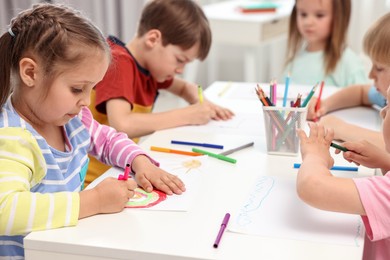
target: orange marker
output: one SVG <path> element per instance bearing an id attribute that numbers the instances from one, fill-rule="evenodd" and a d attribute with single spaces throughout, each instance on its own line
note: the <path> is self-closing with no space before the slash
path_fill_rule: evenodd
<path id="1" fill-rule="evenodd" d="M 184 155 L 194 156 L 198 156 L 202 155 L 202 154 L 194 152 L 184 151 L 180 150 L 176 150 L 172 149 L 159 147 L 152 146 L 151 145 L 150 150 L 159 152 L 172 153 Z"/>

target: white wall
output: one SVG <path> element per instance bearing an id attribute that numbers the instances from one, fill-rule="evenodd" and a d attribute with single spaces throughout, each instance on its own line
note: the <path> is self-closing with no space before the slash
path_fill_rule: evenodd
<path id="1" fill-rule="evenodd" d="M 105 34 L 112 34 L 117 36 L 126 41 L 130 40 L 134 35 L 141 10 L 146 0 L 85 0 L 81 1 L 77 0 L 56 0 L 52 2 L 63 2 L 69 4 L 82 11 L 94 21 Z M 217 78 L 209 79 L 209 71 L 214 70 L 209 65 L 208 58 L 197 67 L 195 63 L 188 66 L 183 77 L 207 87 L 213 80 L 244 81 L 244 48 L 239 46 L 225 46 L 213 47 L 218 49 L 218 67 Z M 363 56 L 361 44 L 365 32 L 370 25 L 380 16 L 389 10 L 389 4 L 390 0 L 352 0 L 353 6 L 349 35 L 349 43 L 352 48 Z M 267 82 L 280 74 L 284 61 L 286 45 L 286 38 L 282 38 L 271 45 L 259 46 L 257 57 L 262 69 L 258 73 L 258 81 Z M 38 0 L 0 0 L 0 33 L 4 33 L 6 30 L 11 18 L 19 11 L 29 7 L 33 3 L 41 2 Z M 196 0 L 203 5 L 218 2 L 224 0 Z M 367 61 L 367 67 L 371 66 Z"/>

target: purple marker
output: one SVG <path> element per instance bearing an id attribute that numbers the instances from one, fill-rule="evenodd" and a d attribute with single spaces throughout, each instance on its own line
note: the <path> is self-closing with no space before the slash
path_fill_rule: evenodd
<path id="1" fill-rule="evenodd" d="M 225 229 L 228 223 L 230 218 L 230 214 L 228 213 L 226 213 L 224 218 L 221 224 L 221 226 L 218 234 L 213 246 L 215 248 L 217 248 L 221 239 Z"/>

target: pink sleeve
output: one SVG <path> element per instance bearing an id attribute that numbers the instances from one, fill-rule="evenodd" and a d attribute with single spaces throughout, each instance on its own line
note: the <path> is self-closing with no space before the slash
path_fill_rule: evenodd
<path id="1" fill-rule="evenodd" d="M 94 120 L 91 111 L 85 106 L 80 113 L 81 119 L 82 122 L 89 132 L 91 138 L 91 142 L 89 150 L 89 154 L 95 157 L 102 162 L 109 165 L 125 168 L 126 164 L 129 163 L 131 167 L 135 157 L 139 155 L 146 155 L 151 161 L 151 162 L 158 166 L 159 164 L 147 155 L 138 145 L 128 138 L 126 134 L 117 131 L 113 128 L 109 126 L 101 124 Z"/>
<path id="2" fill-rule="evenodd" d="M 371 240 L 376 241 L 390 237 L 390 173 L 388 173 L 384 176 L 376 176 L 368 178 L 359 178 L 353 179 L 358 190 L 361 201 L 366 212 L 366 216 L 362 216 L 363 221 L 366 228 L 367 235 Z"/>

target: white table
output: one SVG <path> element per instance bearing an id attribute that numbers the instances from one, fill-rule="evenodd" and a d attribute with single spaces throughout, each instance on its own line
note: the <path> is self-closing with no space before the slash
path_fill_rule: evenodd
<path id="1" fill-rule="evenodd" d="M 210 63 L 209 78 L 210 82 L 217 80 L 218 66 L 217 67 L 218 45 L 223 44 L 245 47 L 244 62 L 244 81 L 249 82 L 255 82 L 259 80 L 257 76 L 261 70 L 270 68 L 260 68 L 260 62 L 256 59 L 267 60 L 271 68 L 273 60 L 268 53 L 263 53 L 259 56 L 261 46 L 286 36 L 288 29 L 289 19 L 292 8 L 295 1 L 287 0 L 283 1 L 273 1 L 280 5 L 276 12 L 272 13 L 241 13 L 236 9 L 241 5 L 252 1 L 224 1 L 204 6 L 204 11 L 209 21 L 213 37 L 213 43 L 215 45 L 210 53 L 209 61 Z M 282 50 L 274 50 L 279 53 Z M 272 75 L 274 77 L 279 75 Z"/>
<path id="2" fill-rule="evenodd" d="M 250 140 L 256 141 L 254 146 L 231 155 L 238 160 L 237 165 L 210 158 L 207 174 L 202 175 L 202 193 L 196 198 L 187 212 L 153 211 L 138 209 L 126 209 L 120 213 L 93 216 L 79 221 L 78 226 L 31 233 L 25 239 L 26 260 L 37 260 L 54 259 L 58 260 L 99 259 L 160 259 L 265 259 L 344 259 L 361 259 L 363 247 L 336 245 L 262 236 L 245 235 L 226 231 L 218 249 L 213 248 L 213 243 L 225 213 L 234 211 L 246 196 L 245 187 L 249 187 L 259 175 L 295 178 L 297 170 L 292 169 L 293 162 L 300 162 L 299 157 L 272 156 L 266 154 L 265 137 L 259 132 L 252 132 L 233 133 L 232 129 L 218 131 L 208 131 L 199 127 L 199 131 L 192 127 L 185 127 L 157 132 L 145 140 L 141 146 L 148 151 L 150 146 L 170 147 L 170 139 L 179 139 L 213 143 L 223 143 L 227 149 Z M 228 105 L 239 114 L 245 112 L 258 113 L 258 101 L 241 98 L 229 98 L 230 94 L 226 90 L 222 92 L 227 86 L 227 82 L 217 82 L 205 91 L 205 95 L 216 102 Z M 153 157 L 158 158 L 181 156 L 172 154 L 149 152 Z M 104 176 L 112 175 L 116 176 L 120 171 L 111 168 Z M 376 117 L 377 111 L 363 109 L 362 111 Z M 374 172 L 362 169 L 358 175 L 369 175 Z M 257 124 L 262 125 L 261 112 Z M 324 95 L 328 92 L 325 88 Z"/>

